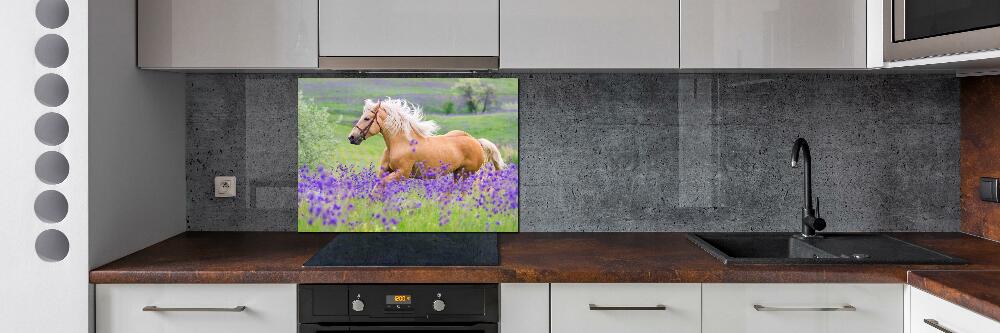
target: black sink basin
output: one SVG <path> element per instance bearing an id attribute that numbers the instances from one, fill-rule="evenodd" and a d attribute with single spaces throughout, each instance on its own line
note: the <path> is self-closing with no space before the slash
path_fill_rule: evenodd
<path id="1" fill-rule="evenodd" d="M 818 238 L 799 238 L 791 233 L 691 233 L 687 237 L 697 245 L 726 264 L 965 264 L 964 260 L 933 251 L 883 234 L 826 234 Z"/>

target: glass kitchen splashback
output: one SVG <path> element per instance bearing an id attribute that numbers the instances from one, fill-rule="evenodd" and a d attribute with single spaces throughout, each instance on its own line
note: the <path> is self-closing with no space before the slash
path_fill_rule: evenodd
<path id="1" fill-rule="evenodd" d="M 298 203 L 297 224 L 299 232 L 518 232 L 518 80 L 510 78 L 300 78 L 298 84 Z"/>

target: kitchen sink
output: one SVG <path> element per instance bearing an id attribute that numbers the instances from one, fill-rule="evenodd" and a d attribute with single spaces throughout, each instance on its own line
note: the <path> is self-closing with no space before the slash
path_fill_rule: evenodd
<path id="1" fill-rule="evenodd" d="M 964 260 L 909 243 L 883 234 L 844 233 L 823 234 L 822 236 L 805 238 L 793 233 L 691 233 L 687 235 L 691 241 L 727 265 L 732 264 L 966 264 Z"/>

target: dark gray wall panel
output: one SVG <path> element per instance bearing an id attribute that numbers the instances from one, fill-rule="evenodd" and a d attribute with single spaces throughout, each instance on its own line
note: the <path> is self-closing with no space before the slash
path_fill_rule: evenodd
<path id="1" fill-rule="evenodd" d="M 829 231 L 957 231 L 959 215 L 959 80 L 947 75 L 807 74 L 517 74 L 520 79 L 521 183 L 521 231 L 797 231 L 801 199 L 801 172 L 790 168 L 791 141 L 800 136 L 808 138 L 813 150 L 815 192 L 821 199 L 821 214 L 830 223 Z M 188 75 L 188 222 L 190 230 L 295 230 L 296 77 L 291 75 L 227 74 Z M 238 176 L 237 198 L 212 198 L 212 177 L 219 175 Z"/>

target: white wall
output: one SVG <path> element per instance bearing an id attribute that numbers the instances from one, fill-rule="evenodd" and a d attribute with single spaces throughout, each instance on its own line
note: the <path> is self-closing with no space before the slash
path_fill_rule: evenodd
<path id="1" fill-rule="evenodd" d="M 90 148 L 89 152 L 90 174 L 90 267 L 95 268 L 184 231 L 186 227 L 185 146 L 185 107 L 183 74 L 138 70 L 136 66 L 135 1 L 105 0 L 90 0 L 90 113 Z"/>
<path id="2" fill-rule="evenodd" d="M 68 19 L 58 27 L 44 27 L 35 17 L 38 0 L 5 2 L 0 15 L 0 74 L 0 192 L 0 268 L 0 332 L 85 332 L 91 328 L 92 307 L 88 270 L 185 230 L 184 139 L 184 86 L 182 75 L 139 71 L 135 66 L 135 1 L 97 0 L 64 0 L 69 9 Z M 69 51 L 65 63 L 51 68 L 43 66 L 35 57 L 36 42 L 46 34 L 56 34 L 65 39 Z M 45 106 L 35 98 L 35 82 L 46 73 L 64 77 L 69 92 L 65 102 Z M 36 215 L 34 205 L 40 193 L 51 190 L 61 192 L 68 202 L 65 218 L 55 222 L 46 222 Z M 51 112 L 65 117 L 69 130 L 65 141 L 47 144 L 36 138 L 35 125 L 40 116 Z M 45 152 L 62 153 L 69 165 L 65 180 L 45 183 L 36 174 L 36 160 Z M 36 238 L 49 228 L 63 234 L 69 242 L 66 257 L 47 261 L 36 253 Z"/>
<path id="3" fill-rule="evenodd" d="M 0 16 L 0 94 L 0 229 L 0 332 L 85 332 L 88 326 L 88 207 L 87 203 L 88 101 L 87 87 L 88 59 L 87 0 L 68 0 L 69 16 L 65 24 L 53 29 L 43 27 L 35 18 L 36 0 L 4 1 Z M 58 34 L 68 42 L 69 52 L 66 62 L 55 68 L 44 67 L 34 57 L 35 44 L 44 34 Z M 37 119 L 46 112 L 60 113 L 69 123 L 69 135 L 65 141 L 55 146 L 48 146 L 36 139 L 34 128 Z M 34 98 L 34 86 L 37 79 L 47 73 L 60 75 L 66 80 L 69 92 L 66 102 L 54 107 L 44 106 Z M 44 190 L 60 191 L 69 203 L 66 217 L 57 223 L 42 222 L 36 215 L 33 208 L 35 199 Z M 56 184 L 45 184 L 35 175 L 35 163 L 41 153 L 53 150 L 64 155 L 69 164 L 67 178 Z M 65 235 L 69 242 L 68 255 L 57 261 L 44 261 L 35 252 L 35 242 L 40 233 L 51 228 Z"/>

